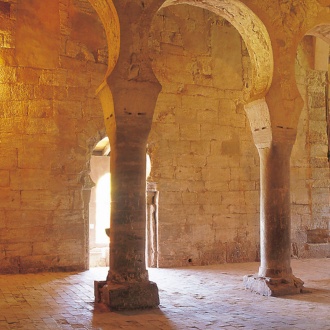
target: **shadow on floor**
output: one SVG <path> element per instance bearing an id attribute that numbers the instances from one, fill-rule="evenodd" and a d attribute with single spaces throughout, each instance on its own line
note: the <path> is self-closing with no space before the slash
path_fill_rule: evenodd
<path id="1" fill-rule="evenodd" d="M 321 289 L 311 288 L 305 287 L 303 293 L 295 295 L 291 295 L 279 297 L 279 298 L 284 299 L 294 300 L 308 302 L 316 302 L 318 303 L 330 305 L 329 294 L 330 296 L 330 290 L 326 289 Z"/>
<path id="2" fill-rule="evenodd" d="M 93 327 L 97 329 L 118 329 L 122 327 L 129 329 L 143 328 L 143 330 L 166 329 L 170 330 L 173 329 L 177 329 L 174 323 L 169 319 L 166 316 L 159 308 L 145 309 L 141 310 L 121 311 L 111 311 L 105 304 L 99 303 L 94 303 L 94 307 L 92 323 Z M 142 327 L 141 320 L 143 320 L 143 325 Z"/>

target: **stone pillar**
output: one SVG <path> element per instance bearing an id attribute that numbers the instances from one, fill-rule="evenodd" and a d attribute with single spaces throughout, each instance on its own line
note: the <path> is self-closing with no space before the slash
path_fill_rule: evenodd
<path id="1" fill-rule="evenodd" d="M 120 24 L 120 46 L 117 63 L 105 82 L 99 89 L 99 94 L 103 108 L 105 123 L 111 147 L 110 165 L 111 171 L 111 209 L 110 244 L 110 269 L 106 281 L 95 283 L 95 293 L 96 301 L 101 301 L 114 310 L 146 308 L 155 307 L 159 305 L 158 289 L 156 283 L 149 281 L 145 258 L 146 236 L 146 146 L 156 103 L 161 87 L 153 72 L 149 55 L 149 47 L 148 43 L 151 21 L 161 4 L 161 1 L 113 0 L 118 16 Z"/>
<path id="2" fill-rule="evenodd" d="M 95 184 L 92 180 L 89 174 L 86 174 L 83 178 L 83 191 L 84 211 L 84 223 L 85 231 L 84 231 L 86 236 L 85 241 L 85 248 L 86 254 L 85 265 L 85 269 L 89 269 L 90 258 L 89 233 L 89 215 L 90 217 L 89 210 L 89 205 L 91 197 L 91 191 Z"/>
<path id="3" fill-rule="evenodd" d="M 259 148 L 260 163 L 260 258 L 261 256 L 259 271 L 258 275 L 245 276 L 244 281 L 245 287 L 263 295 L 270 296 L 277 296 L 300 293 L 303 288 L 303 282 L 292 274 L 291 263 L 291 226 L 290 203 L 290 158 L 292 145 L 284 143 L 278 143 L 265 148 Z"/>
<path id="4" fill-rule="evenodd" d="M 278 296 L 303 292 L 303 282 L 292 274 L 291 263 L 291 228 L 290 199 L 290 157 L 295 135 L 294 130 L 286 127 L 277 127 L 277 132 L 271 131 L 268 107 L 264 101 L 258 101 L 245 108 L 250 120 L 254 138 L 260 157 L 260 254 L 261 258 L 259 272 L 257 275 L 244 276 L 244 283 L 245 287 L 263 295 L 270 296 Z"/>
<path id="5" fill-rule="evenodd" d="M 147 236 L 147 253 L 148 267 L 158 267 L 158 208 L 159 192 L 157 189 L 157 184 L 154 182 L 148 182 L 147 185 L 147 232 L 146 230 Z"/>
<path id="6" fill-rule="evenodd" d="M 101 300 L 105 303 L 112 309 L 132 309 L 139 308 L 154 307 L 159 304 L 158 291 L 157 285 L 148 279 L 148 272 L 146 268 L 145 250 L 146 244 L 146 174 L 145 166 L 146 152 L 146 144 L 139 141 L 128 143 L 115 143 L 111 148 L 111 219 L 110 242 L 110 269 L 108 275 L 106 284 L 101 288 Z"/>
<path id="7" fill-rule="evenodd" d="M 290 155 L 292 146 L 284 144 L 273 145 L 269 148 L 259 148 L 260 164 L 260 250 L 261 264 L 259 270 L 259 277 L 284 277 L 291 276 L 292 272 L 290 265 L 291 253 L 290 230 L 291 226 L 290 215 Z"/>
<path id="8" fill-rule="evenodd" d="M 111 155 L 110 159 L 111 167 L 111 219 L 110 242 L 110 268 L 107 280 L 115 283 L 132 282 L 143 282 L 148 280 L 148 273 L 146 269 L 145 257 L 146 225 L 146 187 L 145 166 L 146 148 L 145 144 L 133 143 L 128 144 L 122 143 L 119 145 L 115 144 L 111 149 Z"/>
<path id="9" fill-rule="evenodd" d="M 105 303 L 113 310 L 148 308 L 159 306 L 158 289 L 156 283 L 149 281 L 145 255 L 146 243 L 146 144 L 151 125 L 152 112 L 155 106 L 159 91 L 159 85 L 154 86 L 150 83 L 134 84 L 128 83 L 124 92 L 114 84 L 113 94 L 106 85 L 100 93 L 102 104 L 106 103 L 105 108 L 108 104 L 106 100 L 110 101 L 110 94 L 113 101 L 114 111 L 110 116 L 104 107 L 107 129 L 111 150 L 110 160 L 111 178 L 111 213 L 110 246 L 110 268 L 106 281 L 95 282 L 95 293 L 96 301 Z M 119 111 L 116 116 L 117 107 Z"/>

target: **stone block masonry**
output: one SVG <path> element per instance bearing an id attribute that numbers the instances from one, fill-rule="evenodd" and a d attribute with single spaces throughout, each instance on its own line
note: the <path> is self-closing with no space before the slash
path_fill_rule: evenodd
<path id="1" fill-rule="evenodd" d="M 312 49 L 314 41 L 312 37 L 305 36 L 298 49 L 296 65 L 296 74 L 299 79 L 298 87 L 305 102 L 298 128 L 298 135 L 291 159 L 292 173 L 292 187 L 291 192 L 293 225 L 292 234 L 293 256 L 306 258 L 318 256 L 330 257 L 330 245 L 328 240 L 330 207 L 329 200 L 330 193 L 329 186 L 329 165 L 327 152 L 328 148 L 327 126 L 326 122 L 328 98 L 326 86 L 327 72 L 323 70 L 315 70 L 311 63 L 312 54 L 308 50 Z"/>
<path id="2" fill-rule="evenodd" d="M 151 181 L 157 182 L 160 193 L 159 212 L 159 265 L 164 267 L 207 264 L 211 263 L 253 261 L 259 258 L 260 177 L 259 157 L 242 104 L 251 82 L 251 65 L 246 46 L 233 26 L 223 19 L 199 8 L 184 5 L 164 8 L 155 19 L 152 32 L 154 50 L 153 54 L 154 70 L 163 87 L 158 99 L 149 140 L 149 150 L 152 162 Z M 329 243 L 313 243 L 306 241 L 311 232 L 322 233 L 329 230 L 329 164 L 327 158 L 327 146 L 325 72 L 316 70 L 311 65 L 313 58 L 313 37 L 305 37 L 298 48 L 296 68 L 296 80 L 305 104 L 300 117 L 297 135 L 291 158 L 291 178 L 292 256 L 299 257 L 329 256 Z M 188 20 L 195 29 L 188 29 L 185 25 Z M 225 49 L 230 49 L 230 61 L 227 54 Z M 325 238 L 320 234 L 320 241 Z"/>
<path id="3" fill-rule="evenodd" d="M 245 92 L 242 87 L 248 80 L 248 75 L 242 76 L 242 72 L 248 72 L 249 62 L 244 43 L 235 28 L 223 19 L 204 10 L 188 6 L 175 6 L 161 11 L 154 21 L 153 31 L 158 48 L 154 55 L 156 74 L 163 86 L 155 111 L 153 125 L 149 140 L 149 150 L 152 162 L 151 181 L 158 182 L 159 194 L 159 267 L 185 266 L 190 264 L 199 265 L 226 262 L 238 262 L 255 260 L 258 253 L 259 181 L 258 172 L 259 160 L 244 110 L 239 104 Z M 185 29 L 186 19 L 196 27 L 192 30 Z M 174 89 L 178 81 L 182 83 L 180 91 Z M 230 60 L 226 51 L 231 48 Z M 199 44 L 205 47 L 195 47 Z"/>
<path id="4" fill-rule="evenodd" d="M 88 164 L 92 149 L 104 130 L 103 115 L 99 100 L 95 96 L 95 91 L 102 80 L 106 70 L 107 58 L 96 55 L 106 53 L 105 33 L 98 17 L 88 1 L 36 1 L 8 1 L 0 3 L 1 27 L 0 112 L 0 154 L 2 160 L 0 166 L 0 273 L 21 273 L 58 270 L 74 270 L 87 268 L 87 239 L 86 224 L 88 220 L 84 211 L 84 204 L 82 192 L 84 178 L 89 172 Z M 90 18 L 89 30 L 87 34 L 85 28 L 80 23 L 86 18 Z"/>

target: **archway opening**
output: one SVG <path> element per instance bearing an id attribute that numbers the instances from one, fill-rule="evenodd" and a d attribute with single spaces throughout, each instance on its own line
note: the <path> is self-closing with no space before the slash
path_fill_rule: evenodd
<path id="1" fill-rule="evenodd" d="M 329 63 L 330 25 L 320 25 L 308 32 L 303 38 L 298 46 L 295 67 L 297 86 L 304 101 L 304 105 L 299 120 L 296 141 L 292 151 L 291 165 L 292 235 L 292 256 L 302 258 L 325 257 L 330 256 L 330 237 L 329 216 L 330 212 L 329 199 L 330 192 L 329 187 L 329 92 Z"/>
<path id="2" fill-rule="evenodd" d="M 93 151 L 90 162 L 90 176 L 95 185 L 91 190 L 89 209 L 89 267 L 102 267 L 109 266 L 109 238 L 106 233 L 106 229 L 110 227 L 110 193 L 111 182 L 110 169 L 110 147 L 108 138 L 106 137 L 98 142 Z"/>
<path id="3" fill-rule="evenodd" d="M 190 5 L 186 3 L 162 8 L 153 21 L 152 32 L 152 47 L 153 69 L 162 86 L 162 91 L 159 96 L 148 141 L 152 163 L 151 180 L 158 183 L 159 195 L 159 254 L 158 263 L 160 267 L 172 267 L 258 260 L 259 252 L 259 157 L 253 141 L 249 124 L 243 105 L 254 89 L 251 56 L 246 44 L 235 26 L 223 17 L 209 9 Z"/>

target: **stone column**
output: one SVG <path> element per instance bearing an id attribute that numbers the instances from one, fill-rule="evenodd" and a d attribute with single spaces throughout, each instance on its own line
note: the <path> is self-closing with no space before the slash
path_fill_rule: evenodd
<path id="1" fill-rule="evenodd" d="M 253 133 L 254 140 L 258 149 L 260 161 L 260 266 L 258 275 L 250 275 L 244 277 L 244 283 L 245 287 L 263 295 L 270 296 L 278 296 L 299 293 L 303 290 L 303 282 L 292 274 L 291 263 L 291 227 L 290 196 L 290 157 L 295 135 L 295 130 L 287 127 L 277 127 L 276 131 L 271 129 L 268 108 L 264 100 L 259 100 L 246 107 Z"/>
<path id="2" fill-rule="evenodd" d="M 263 295 L 270 296 L 277 296 L 300 293 L 303 288 L 303 282 L 292 274 L 291 263 L 291 225 L 290 202 L 290 158 L 292 146 L 290 143 L 274 143 L 270 147 L 262 148 L 258 148 L 260 159 L 260 259 L 259 275 L 244 276 L 244 281 L 245 287 Z"/>
<path id="3" fill-rule="evenodd" d="M 125 87 L 119 89 L 117 83 L 113 82 L 112 94 L 107 86 L 99 93 L 104 107 L 106 125 L 111 147 L 110 161 L 111 177 L 111 209 L 110 244 L 110 267 L 107 280 L 95 283 L 95 293 L 96 301 L 105 303 L 113 310 L 148 308 L 154 307 L 159 305 L 158 289 L 156 283 L 149 281 L 145 258 L 146 240 L 146 147 L 147 139 L 151 126 L 152 115 L 160 89 L 158 84 L 146 83 L 127 83 Z M 111 99 L 114 107 L 113 111 L 108 109 Z"/>
<path id="4" fill-rule="evenodd" d="M 89 174 L 85 174 L 82 181 L 83 183 L 83 190 L 84 212 L 84 218 L 85 236 L 86 234 L 85 243 L 86 258 L 85 261 L 85 269 L 89 269 L 90 259 L 90 249 L 89 234 L 88 236 L 89 230 L 89 215 L 90 217 L 89 211 L 89 207 L 91 196 L 91 191 L 95 184 L 92 180 Z"/>
<path id="5" fill-rule="evenodd" d="M 159 192 L 157 189 L 157 184 L 154 182 L 147 182 L 147 231 L 146 229 L 147 237 L 147 249 L 148 257 L 147 255 L 148 263 L 148 267 L 158 267 L 158 208 Z"/>
<path id="6" fill-rule="evenodd" d="M 291 253 L 290 231 L 291 227 L 290 214 L 290 157 L 292 146 L 284 143 L 273 145 L 269 148 L 259 148 L 260 164 L 260 248 L 261 264 L 259 270 L 259 277 L 284 277 L 291 276 L 292 272 L 290 265 Z"/>
<path id="7" fill-rule="evenodd" d="M 160 305 L 157 284 L 149 281 L 145 257 L 146 235 L 146 144 L 151 127 L 152 119 L 156 103 L 161 87 L 153 72 L 149 55 L 149 48 L 148 41 L 151 22 L 162 1 L 113 0 L 118 15 L 120 26 L 120 47 L 115 67 L 99 90 L 99 94 L 102 104 L 107 132 L 110 141 L 111 195 L 110 258 L 110 269 L 106 281 L 96 282 L 95 289 L 96 301 L 101 301 L 114 310 L 127 309 L 148 308 Z"/>
<path id="8" fill-rule="evenodd" d="M 148 273 L 146 269 L 145 254 L 146 230 L 146 182 L 145 169 L 146 145 L 141 143 L 134 142 L 129 144 L 122 143 L 114 145 L 111 149 L 111 155 L 110 159 L 111 167 L 111 219 L 110 242 L 110 269 L 108 275 L 107 280 L 114 283 L 131 283 L 148 281 Z"/>

